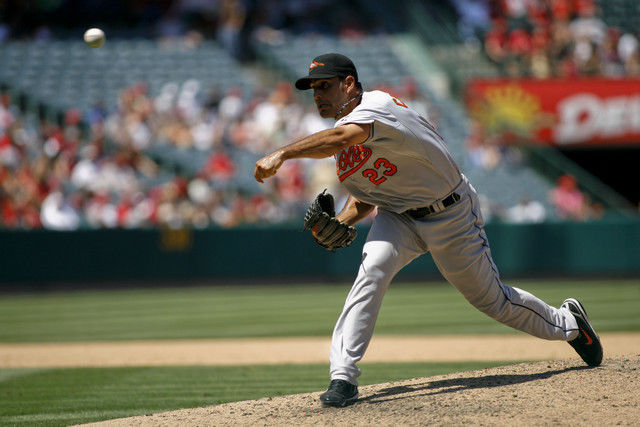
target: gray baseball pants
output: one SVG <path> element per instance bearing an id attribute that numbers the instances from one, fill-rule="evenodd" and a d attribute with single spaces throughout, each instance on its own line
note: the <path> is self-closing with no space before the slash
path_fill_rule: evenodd
<path id="1" fill-rule="evenodd" d="M 355 385 L 360 374 L 357 364 L 362 358 L 371 339 L 384 294 L 393 277 L 407 264 L 426 252 L 430 252 L 440 272 L 474 307 L 498 321 L 513 328 L 547 340 L 571 340 L 577 336 L 578 329 L 574 316 L 565 308 L 554 308 L 526 291 L 503 284 L 492 259 L 476 192 L 464 177 L 455 191 L 461 195 L 461 200 L 441 212 L 417 220 L 406 214 L 399 214 L 379 209 L 363 248 L 362 262 L 356 279 L 348 295 L 342 312 L 334 329 L 330 354 L 330 369 L 331 379 L 343 379 Z"/>

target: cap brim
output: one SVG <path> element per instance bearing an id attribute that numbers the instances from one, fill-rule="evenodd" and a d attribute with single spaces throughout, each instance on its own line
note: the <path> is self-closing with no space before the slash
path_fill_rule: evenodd
<path id="1" fill-rule="evenodd" d="M 327 78 L 332 78 L 338 76 L 334 73 L 330 74 L 329 73 L 325 74 L 321 73 L 314 73 L 314 76 L 306 76 L 298 79 L 295 83 L 295 87 L 299 90 L 307 90 L 311 88 L 310 85 L 313 80 Z"/>

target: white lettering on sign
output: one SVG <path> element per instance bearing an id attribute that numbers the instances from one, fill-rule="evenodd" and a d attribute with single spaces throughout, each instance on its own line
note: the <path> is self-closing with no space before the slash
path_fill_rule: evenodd
<path id="1" fill-rule="evenodd" d="M 569 97 L 558 103 L 558 123 L 554 130 L 556 141 L 561 144 L 570 144 L 584 142 L 596 137 L 607 138 L 617 137 L 632 133 L 640 133 L 640 95 L 614 97 L 603 99 L 590 94 L 580 94 Z"/>

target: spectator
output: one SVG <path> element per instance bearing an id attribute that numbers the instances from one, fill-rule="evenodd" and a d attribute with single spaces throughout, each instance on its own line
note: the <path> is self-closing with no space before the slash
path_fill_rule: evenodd
<path id="1" fill-rule="evenodd" d="M 6 132 L 9 128 L 15 121 L 15 108 L 16 107 L 12 106 L 10 94 L 4 90 L 0 92 L 0 135 Z"/>
<path id="2" fill-rule="evenodd" d="M 501 149 L 501 145 L 497 137 L 487 135 L 483 126 L 478 121 L 472 121 L 470 132 L 466 140 L 466 148 L 468 157 L 472 167 L 488 170 L 496 168 L 502 161 L 503 157 Z"/>
<path id="3" fill-rule="evenodd" d="M 506 221 L 514 223 L 539 223 L 544 221 L 546 217 L 546 210 L 543 204 L 538 201 L 532 200 L 528 195 L 524 195 L 518 203 L 506 211 L 505 216 Z"/>
<path id="4" fill-rule="evenodd" d="M 640 74 L 640 52 L 638 39 L 633 34 L 627 33 L 620 37 L 617 47 L 619 57 L 624 67 L 625 74 L 631 76 L 636 76 Z"/>
<path id="5" fill-rule="evenodd" d="M 586 220 L 588 215 L 588 208 L 585 197 L 579 189 L 576 179 L 571 174 L 565 174 L 558 178 L 556 187 L 550 192 L 550 200 L 556 209 L 556 213 L 559 218 L 580 221 Z"/>
<path id="6" fill-rule="evenodd" d="M 614 27 L 610 27 L 606 33 L 605 38 L 598 48 L 597 56 L 598 55 L 603 66 L 602 73 L 609 76 L 623 76 L 625 71 L 624 69 L 623 62 L 619 55 L 618 46 L 621 36 L 620 31 Z"/>
<path id="7" fill-rule="evenodd" d="M 492 221 L 494 217 L 501 217 L 501 208 L 492 202 L 485 194 L 479 193 L 478 196 L 480 206 L 480 210 L 484 221 L 488 222 Z"/>
<path id="8" fill-rule="evenodd" d="M 218 34 L 218 39 L 220 43 L 230 55 L 237 59 L 243 59 L 243 54 L 241 32 L 245 23 L 246 17 L 246 11 L 244 5 L 238 0 L 221 0 L 220 20 Z"/>
<path id="9" fill-rule="evenodd" d="M 239 120 L 244 112 L 244 103 L 242 97 L 242 88 L 235 86 L 227 90 L 225 97 L 219 102 L 219 114 L 220 118 L 223 122 L 228 123 Z"/>
<path id="10" fill-rule="evenodd" d="M 507 40 L 507 21 L 503 18 L 496 18 L 493 22 L 492 28 L 485 34 L 484 41 L 485 50 L 488 56 L 497 63 L 502 63 L 508 55 Z"/>
<path id="11" fill-rule="evenodd" d="M 203 175 L 210 180 L 221 182 L 227 182 L 234 176 L 236 167 L 229 155 L 223 151 L 217 151 L 210 156 L 202 171 Z"/>
<path id="12" fill-rule="evenodd" d="M 487 30 L 490 24 L 488 2 L 485 0 L 451 0 L 460 18 L 458 24 L 458 31 L 463 41 L 471 40 L 476 38 L 478 34 Z"/>
<path id="13" fill-rule="evenodd" d="M 78 213 L 61 192 L 51 192 L 45 199 L 42 204 L 41 211 L 41 220 L 44 227 L 49 229 L 58 230 L 76 230 L 80 225 L 80 217 Z"/>
<path id="14" fill-rule="evenodd" d="M 576 40 L 586 40 L 595 44 L 598 45 L 603 41 L 607 27 L 601 19 L 596 16 L 597 10 L 593 2 L 586 2 L 576 2 L 577 8 L 577 17 L 573 19 L 569 27 L 573 37 Z"/>

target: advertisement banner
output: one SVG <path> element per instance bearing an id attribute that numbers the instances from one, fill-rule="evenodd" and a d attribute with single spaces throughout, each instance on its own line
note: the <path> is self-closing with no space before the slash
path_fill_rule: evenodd
<path id="1" fill-rule="evenodd" d="M 554 144 L 559 146 L 640 144 L 640 79 L 581 78 L 567 80 L 561 79 L 539 80 L 517 79 L 485 80 L 481 79 L 471 80 L 467 87 L 466 102 L 471 115 L 483 128 L 487 135 L 496 136 L 515 141 L 525 140 L 537 144 Z"/>

